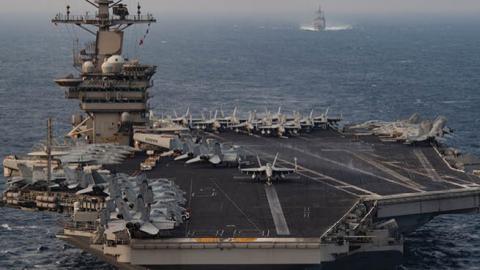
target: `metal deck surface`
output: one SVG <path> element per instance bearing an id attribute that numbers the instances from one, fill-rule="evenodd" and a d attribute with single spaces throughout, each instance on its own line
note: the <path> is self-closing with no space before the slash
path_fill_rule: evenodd
<path id="1" fill-rule="evenodd" d="M 299 170 L 297 179 L 277 181 L 270 187 L 261 182 L 257 182 L 241 175 L 238 168 L 215 167 L 207 163 L 185 165 L 183 161 L 174 161 L 170 158 L 163 158 L 154 170 L 147 173 L 150 177 L 165 177 L 174 180 L 187 194 L 187 207 L 191 209 L 191 219 L 174 232 L 176 237 L 319 237 L 348 211 L 362 195 L 388 195 L 406 193 L 416 193 L 472 187 L 478 187 L 479 179 L 475 177 L 450 169 L 432 146 L 415 147 L 396 143 L 386 143 L 373 136 L 356 137 L 335 132 L 321 130 L 295 137 L 283 138 L 254 136 L 232 133 L 206 134 L 222 142 L 243 146 L 250 153 L 259 155 L 263 162 L 272 162 L 276 153 L 280 153 L 278 166 L 294 167 L 294 156 L 298 159 Z M 117 168 L 121 171 L 132 172 L 139 168 L 140 156 Z"/>

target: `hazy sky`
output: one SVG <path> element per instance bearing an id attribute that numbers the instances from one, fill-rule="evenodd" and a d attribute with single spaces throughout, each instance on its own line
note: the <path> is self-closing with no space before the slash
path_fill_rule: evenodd
<path id="1" fill-rule="evenodd" d="M 232 15 L 267 14 L 290 14 L 294 15 L 311 14 L 318 4 L 321 3 L 329 14 L 377 14 L 381 15 L 398 14 L 425 14 L 440 15 L 445 14 L 455 16 L 480 14 L 480 0 L 324 0 L 320 1 L 316 0 L 141 0 L 143 7 L 155 14 L 180 14 L 213 15 L 218 14 L 219 16 Z M 25 13 L 54 14 L 59 11 L 63 11 L 67 3 L 72 6 L 72 14 L 81 13 L 87 8 L 83 0 L 1 0 L 2 6 L 0 13 L 19 14 Z M 133 10 L 139 0 L 125 0 Z"/>

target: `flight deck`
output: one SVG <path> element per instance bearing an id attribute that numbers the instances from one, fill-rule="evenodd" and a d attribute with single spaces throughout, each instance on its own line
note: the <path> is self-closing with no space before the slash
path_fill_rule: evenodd
<path id="1" fill-rule="evenodd" d="M 198 135 L 214 138 L 222 143 L 241 146 L 249 155 L 249 159 L 255 166 L 256 160 L 254 156 L 258 155 L 263 163 L 272 162 L 276 154 L 279 153 L 278 166 L 287 167 L 294 167 L 294 158 L 298 159 L 298 171 L 295 175 L 274 181 L 272 185 L 241 174 L 239 168 L 221 165 L 215 166 L 207 162 L 188 165 L 181 161 L 175 161 L 169 157 L 162 158 L 154 170 L 147 173 L 150 178 L 162 177 L 171 179 L 186 192 L 187 203 L 186 207 L 191 211 L 191 218 L 173 232 L 172 236 L 192 238 L 211 237 L 225 238 L 230 237 L 320 237 L 352 208 L 359 199 L 367 197 L 376 197 L 400 194 L 410 194 L 478 187 L 479 179 L 450 168 L 433 146 L 414 146 L 388 142 L 383 142 L 374 136 L 360 136 L 345 134 L 332 130 L 318 130 L 301 136 L 284 138 L 239 134 L 233 132 L 217 133 L 202 133 Z M 121 172 L 134 173 L 143 157 L 139 156 L 118 167 Z"/>

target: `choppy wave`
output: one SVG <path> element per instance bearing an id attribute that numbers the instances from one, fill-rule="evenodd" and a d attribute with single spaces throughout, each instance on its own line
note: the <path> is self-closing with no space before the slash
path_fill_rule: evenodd
<path id="1" fill-rule="evenodd" d="M 325 30 L 326 31 L 339 31 L 352 30 L 354 26 L 350 25 L 337 25 L 335 26 L 327 26 Z M 318 32 L 318 30 L 313 27 L 315 26 L 311 25 L 302 25 L 301 27 L 300 25 L 300 30 Z"/>
<path id="2" fill-rule="evenodd" d="M 13 229 L 8 225 L 10 224 L 2 224 L 1 226 L 2 228 L 10 231 L 11 230 Z"/>

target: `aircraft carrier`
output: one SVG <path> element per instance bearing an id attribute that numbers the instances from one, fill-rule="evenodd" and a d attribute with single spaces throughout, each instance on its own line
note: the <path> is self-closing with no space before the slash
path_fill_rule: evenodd
<path id="1" fill-rule="evenodd" d="M 248 118 L 213 116 L 194 119 L 188 111 L 184 116 L 156 119 L 148 109 L 149 89 L 157 67 L 122 58 L 123 30 L 137 23 L 150 25 L 156 21 L 151 14 L 142 14 L 140 4 L 134 16 L 121 1 L 97 0 L 88 2 L 98 10 L 96 15 L 71 15 L 69 6 L 65 15 L 58 14 L 52 22 L 75 24 L 95 35 L 96 40 L 77 52 L 76 62 L 81 74 L 57 79 L 56 83 L 66 89 L 66 98 L 79 99 L 86 116 L 78 115 L 72 117 L 73 130 L 67 134 L 70 142 L 66 144 L 54 143 L 49 120 L 47 141 L 26 156 L 16 155 L 6 157 L 3 164 L 8 186 L 2 198 L 5 206 L 46 211 L 59 211 L 63 226 L 57 237 L 122 269 L 163 269 L 244 267 L 274 268 L 340 267 L 366 269 L 385 269 L 402 256 L 404 236 L 440 214 L 478 212 L 480 205 L 479 159 L 462 154 L 440 142 L 445 129 L 443 117 L 433 121 L 420 121 L 417 117 L 395 122 L 374 121 L 354 126 L 341 126 L 341 117 L 330 117 L 327 112 L 316 118 L 312 113 L 307 117 L 265 113 L 262 119 L 251 112 Z"/>

